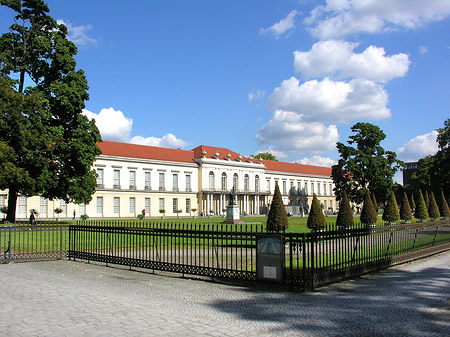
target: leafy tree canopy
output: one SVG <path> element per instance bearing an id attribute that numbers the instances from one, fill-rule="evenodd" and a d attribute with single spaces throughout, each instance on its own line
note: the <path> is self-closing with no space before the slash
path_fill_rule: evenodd
<path id="1" fill-rule="evenodd" d="M 332 167 L 332 175 L 335 186 L 335 192 L 338 198 L 342 198 L 343 191 L 345 191 L 351 201 L 360 204 L 363 200 L 367 189 L 369 188 L 373 191 L 377 198 L 384 202 L 387 198 L 393 184 L 393 177 L 397 170 L 405 164 L 398 160 L 394 152 L 384 150 L 380 144 L 386 137 L 383 131 L 377 126 L 367 123 L 357 123 L 350 128 L 354 134 L 349 137 L 348 145 L 338 142 L 337 147 L 340 157 L 337 164 Z"/>
<path id="2" fill-rule="evenodd" d="M 0 188 L 9 189 L 8 208 L 7 218 L 11 221 L 15 221 L 15 211 L 18 193 L 28 195 L 40 194 L 51 199 L 58 198 L 70 202 L 88 203 L 95 191 L 96 181 L 96 174 L 92 169 L 92 163 L 101 152 L 95 143 L 101 141 L 100 134 L 93 121 L 89 121 L 81 112 L 89 98 L 87 81 L 82 70 L 77 70 L 74 57 L 77 52 L 75 45 L 67 39 L 67 27 L 59 24 L 48 15 L 49 7 L 41 0 L 0 0 L 0 4 L 9 8 L 16 14 L 8 32 L 0 36 L 0 91 L 2 96 L 0 125 L 1 161 L 0 166 L 10 172 L 9 179 L 3 173 L 0 179 Z M 32 85 L 25 87 L 26 82 Z"/>
<path id="3" fill-rule="evenodd" d="M 276 156 L 269 152 L 262 152 L 264 153 L 259 153 L 253 156 L 255 158 L 266 160 L 278 161 L 276 157 Z"/>

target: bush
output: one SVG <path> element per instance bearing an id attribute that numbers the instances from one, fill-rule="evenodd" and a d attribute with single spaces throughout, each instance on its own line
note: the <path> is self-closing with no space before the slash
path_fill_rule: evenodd
<path id="1" fill-rule="evenodd" d="M 372 192 L 372 201 L 375 211 L 378 212 L 378 205 L 377 200 L 375 196 L 374 192 Z"/>
<path id="2" fill-rule="evenodd" d="M 431 192 L 430 195 L 430 201 L 429 214 L 430 218 L 435 219 L 436 219 L 440 218 L 440 214 L 433 192 Z"/>
<path id="3" fill-rule="evenodd" d="M 409 204 L 406 192 L 404 192 L 400 209 L 400 219 L 407 221 L 412 219 L 412 216 L 410 204 Z"/>
<path id="4" fill-rule="evenodd" d="M 336 226 L 345 228 L 353 226 L 354 223 L 353 216 L 348 197 L 345 191 L 344 190 L 339 206 L 339 212 L 337 216 L 336 225 Z"/>
<path id="5" fill-rule="evenodd" d="M 360 218 L 361 223 L 368 225 L 372 225 L 376 224 L 378 217 L 377 213 L 374 207 L 368 190 L 366 190 L 366 193 L 364 197 L 363 206 Z"/>
<path id="6" fill-rule="evenodd" d="M 450 210 L 447 202 L 444 195 L 443 191 L 441 189 L 441 193 L 439 203 L 439 208 L 441 216 L 445 218 L 449 218 L 450 216 Z"/>
<path id="7" fill-rule="evenodd" d="M 319 202 L 315 193 L 314 193 L 312 202 L 309 214 L 307 221 L 307 226 L 309 229 L 316 230 L 321 229 L 326 227 L 326 219 Z"/>
<path id="8" fill-rule="evenodd" d="M 413 193 L 411 193 L 410 198 L 410 204 L 411 210 L 415 210 L 416 206 L 414 198 Z"/>
<path id="9" fill-rule="evenodd" d="M 85 221 L 90 217 L 86 214 L 81 215 L 80 217 L 82 221 Z"/>
<path id="10" fill-rule="evenodd" d="M 428 211 L 426 207 L 425 201 L 422 194 L 421 190 L 419 190 L 416 195 L 416 206 L 414 216 L 418 219 L 423 220 L 428 218 Z"/>
<path id="11" fill-rule="evenodd" d="M 400 216 L 397 202 L 393 191 L 391 191 L 391 192 L 383 212 L 382 219 L 390 223 L 394 223 L 400 219 Z"/>
<path id="12" fill-rule="evenodd" d="M 279 232 L 288 228 L 288 219 L 287 215 L 282 199 L 278 184 L 276 184 L 274 194 L 270 208 L 266 225 L 267 232 Z"/>

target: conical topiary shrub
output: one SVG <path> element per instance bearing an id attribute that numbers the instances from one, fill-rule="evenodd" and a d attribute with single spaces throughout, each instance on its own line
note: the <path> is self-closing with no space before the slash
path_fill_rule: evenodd
<path id="1" fill-rule="evenodd" d="M 450 210 L 447 202 L 444 195 L 443 191 L 441 189 L 441 193 L 439 203 L 439 208 L 441 217 L 446 218 L 450 218 Z"/>
<path id="2" fill-rule="evenodd" d="M 424 199 L 427 210 L 428 212 L 429 210 L 430 202 L 429 195 L 427 190 L 425 190 L 423 194 Z"/>
<path id="3" fill-rule="evenodd" d="M 406 192 L 404 192 L 400 209 L 400 219 L 407 221 L 412 219 L 411 207 L 410 206 Z"/>
<path id="4" fill-rule="evenodd" d="M 400 219 L 400 216 L 397 202 L 396 201 L 395 195 L 393 191 L 391 191 L 390 195 L 386 204 L 382 217 L 383 220 L 390 223 L 394 223 Z"/>
<path id="5" fill-rule="evenodd" d="M 315 193 L 314 193 L 309 214 L 307 221 L 307 227 L 312 230 L 316 230 L 321 229 L 326 227 L 326 219 L 324 215 L 319 202 Z"/>
<path id="6" fill-rule="evenodd" d="M 354 223 L 352 210 L 351 209 L 349 200 L 347 195 L 345 191 L 344 191 L 339 207 L 339 212 L 337 216 L 336 225 L 337 226 L 343 228 L 347 228 L 353 226 Z"/>
<path id="7" fill-rule="evenodd" d="M 429 213 L 429 217 L 433 219 L 437 219 L 440 218 L 440 214 L 433 192 L 431 192 L 430 195 L 430 202 Z"/>
<path id="8" fill-rule="evenodd" d="M 372 192 L 372 201 L 375 211 L 378 212 L 378 205 L 376 197 L 374 192 Z"/>
<path id="9" fill-rule="evenodd" d="M 274 194 L 270 208 L 267 221 L 266 228 L 267 232 L 279 232 L 288 228 L 288 219 L 287 215 L 279 188 L 278 184 L 276 184 Z"/>
<path id="10" fill-rule="evenodd" d="M 410 206 L 412 211 L 414 211 L 416 207 L 416 206 L 414 198 L 413 193 L 411 193 L 410 198 Z"/>
<path id="11" fill-rule="evenodd" d="M 415 207 L 414 217 L 423 221 L 424 220 L 428 218 L 428 211 L 426 207 L 425 201 L 422 194 L 421 190 L 419 190 L 416 195 L 416 209 Z"/>
<path id="12" fill-rule="evenodd" d="M 366 193 L 364 197 L 363 206 L 360 218 L 361 223 L 368 225 L 372 225 L 376 224 L 377 220 L 378 217 L 374 207 L 370 196 L 368 191 L 366 191 Z"/>

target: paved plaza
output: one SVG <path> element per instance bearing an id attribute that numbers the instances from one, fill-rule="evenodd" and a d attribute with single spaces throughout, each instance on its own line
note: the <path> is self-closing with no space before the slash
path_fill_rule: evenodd
<path id="1" fill-rule="evenodd" d="M 146 273 L 68 260 L 0 265 L 0 336 L 7 336 L 450 336 L 450 251 L 427 259 L 404 265 L 308 293 L 297 293 L 278 288 L 258 285 L 228 284 L 165 275 Z"/>

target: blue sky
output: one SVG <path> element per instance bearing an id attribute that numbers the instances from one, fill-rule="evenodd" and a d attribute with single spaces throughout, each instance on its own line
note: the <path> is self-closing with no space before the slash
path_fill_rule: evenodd
<path id="1" fill-rule="evenodd" d="M 86 104 L 86 115 L 95 119 L 104 139 L 186 149 L 190 149 L 200 144 L 227 148 L 246 155 L 269 151 L 284 161 L 330 166 L 337 160 L 336 141 L 347 142 L 352 124 L 361 121 L 376 124 L 385 131 L 387 138 L 382 144 L 386 150 L 396 151 L 401 159 L 408 161 L 416 160 L 437 150 L 434 131 L 450 116 L 450 0 L 388 0 L 346 1 L 272 0 L 186 1 L 48 0 L 51 16 L 68 25 L 69 37 L 78 46 L 77 65 L 86 72 L 90 88 L 90 99 Z M 5 32 L 12 21 L 12 10 L 2 7 L 0 11 L 0 32 Z"/>

